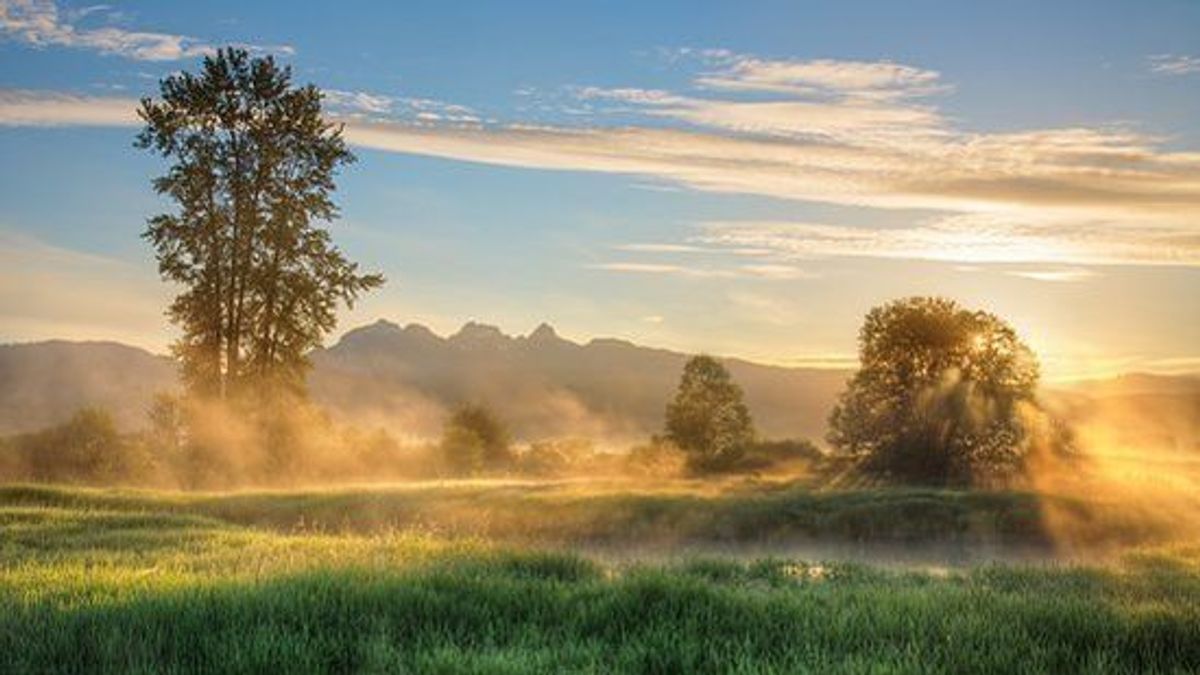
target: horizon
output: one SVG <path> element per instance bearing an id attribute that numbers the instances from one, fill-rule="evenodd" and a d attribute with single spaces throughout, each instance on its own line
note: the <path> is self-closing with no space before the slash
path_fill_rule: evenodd
<path id="1" fill-rule="evenodd" d="M 444 335 L 472 319 L 516 336 L 544 321 L 575 342 L 612 337 L 644 346 L 791 367 L 855 367 L 858 327 L 868 309 L 903 295 L 943 295 L 1008 320 L 1039 355 L 1047 381 L 1066 382 L 1135 373 L 1179 374 L 1200 372 L 1200 224 L 1200 51 L 1200 5 L 1170 2 L 1010 3 L 998 9 L 933 2 L 902 9 L 872 0 L 839 7 L 657 5 L 616 12 L 592 6 L 387 7 L 361 12 L 215 2 L 193 7 L 0 0 L 0 342 L 105 339 L 163 353 L 175 334 L 161 310 L 174 289 L 159 281 L 150 248 L 138 235 L 162 204 L 149 186 L 164 164 L 132 148 L 135 99 L 155 93 L 160 77 L 194 67 L 218 45 L 239 44 L 293 66 L 296 83 L 315 83 L 360 161 L 340 173 L 333 238 L 352 258 L 388 276 L 388 284 L 345 313 L 326 344 L 378 317 L 403 317 Z"/>
<path id="2" fill-rule="evenodd" d="M 549 322 L 543 321 L 527 332 L 507 331 L 503 327 L 470 318 L 454 330 L 439 330 L 417 321 L 400 322 L 382 317 L 360 325 L 350 326 L 338 332 L 319 349 L 325 350 L 337 348 L 349 334 L 380 326 L 402 332 L 414 327 L 426 330 L 434 337 L 443 341 L 449 341 L 473 326 L 496 330 L 501 338 L 511 341 L 528 340 L 544 327 L 549 329 L 555 338 L 577 347 L 585 347 L 608 341 L 625 343 L 634 348 L 668 352 L 684 356 L 698 354 L 712 356 L 723 361 L 737 361 L 756 366 L 796 370 L 849 372 L 859 367 L 857 360 L 848 363 L 824 362 L 779 363 L 749 359 L 737 355 L 702 352 L 692 353 L 641 343 L 621 337 L 601 335 L 578 338 L 565 335 Z M 1182 370 L 1163 372 L 1136 370 L 1124 370 L 1081 377 L 1057 378 L 1045 377 L 1042 383 L 1054 387 L 1068 387 L 1140 377 L 1185 378 L 1200 379 L 1200 370 Z M 53 337 L 40 339 L 9 341 L 0 341 L 0 347 L 34 346 L 49 343 L 110 345 L 140 350 L 160 358 L 171 358 L 169 349 L 156 350 L 149 347 L 113 339 L 97 338 L 76 339 Z"/>

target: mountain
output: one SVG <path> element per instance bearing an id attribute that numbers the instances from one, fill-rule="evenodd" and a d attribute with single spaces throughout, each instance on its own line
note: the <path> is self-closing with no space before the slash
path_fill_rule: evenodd
<path id="1" fill-rule="evenodd" d="M 688 355 L 614 339 L 595 339 L 582 344 L 565 339 L 544 323 L 526 336 L 508 336 L 493 326 L 471 322 L 444 338 L 422 325 L 382 321 L 347 332 L 336 344 L 312 353 L 311 395 L 337 419 L 366 427 L 380 426 L 406 438 L 428 438 L 437 435 L 448 409 L 461 402 L 484 402 L 510 423 L 516 436 L 525 440 L 573 434 L 625 444 L 660 430 L 664 411 Z M 141 425 L 154 392 L 175 388 L 175 370 L 169 359 L 117 343 L 49 342 L 0 346 L 0 434 L 32 430 L 63 420 L 82 405 L 99 405 L 112 410 L 126 428 Z M 1200 377 L 1134 374 L 1048 389 L 1045 397 L 1064 418 L 1090 427 L 1124 444 L 1152 440 L 1157 445 L 1185 449 L 1200 449 Z M 742 387 L 758 428 L 765 437 L 823 438 L 827 415 L 850 372 L 836 370 L 775 367 L 734 359 L 723 360 Z"/>
<path id="2" fill-rule="evenodd" d="M 595 339 L 582 345 L 562 338 L 546 323 L 525 336 L 507 336 L 494 326 L 472 322 L 445 338 L 420 325 L 382 321 L 347 332 L 334 346 L 313 352 L 309 386 L 314 399 L 326 407 L 335 418 L 364 426 L 381 426 L 408 438 L 426 438 L 438 434 L 447 410 L 460 402 L 485 403 L 506 419 L 517 436 L 526 439 L 570 435 L 625 442 L 659 431 L 664 410 L 688 355 L 612 339 Z M 154 393 L 176 387 L 175 369 L 169 359 L 117 343 L 50 342 L 0 346 L 0 434 L 28 431 L 61 421 L 83 405 L 98 405 L 112 410 L 124 427 L 140 426 Z M 727 358 L 726 363 L 743 388 L 759 429 L 767 436 L 821 438 L 829 408 L 848 374 L 844 371 L 782 368 Z"/>
<path id="3" fill-rule="evenodd" d="M 508 336 L 492 326 L 471 322 L 444 339 L 418 323 L 404 326 L 382 321 L 348 332 L 335 346 L 313 353 L 314 369 L 310 381 L 314 397 L 339 415 L 372 423 L 403 421 L 401 426 L 423 436 L 437 433 L 443 414 L 429 414 L 461 401 L 484 402 L 509 421 L 518 435 L 528 437 L 574 435 L 626 440 L 646 436 L 660 429 L 664 410 L 689 355 L 613 339 L 594 339 L 582 345 L 562 338 L 545 323 L 526 336 Z M 826 416 L 848 373 L 844 371 L 774 367 L 728 358 L 724 361 L 746 393 L 747 401 L 761 431 L 770 437 L 800 436 L 818 439 L 823 435 Z"/>
<path id="4" fill-rule="evenodd" d="M 62 421 L 80 407 L 98 405 L 110 409 L 123 427 L 131 427 L 141 425 L 154 393 L 175 388 L 176 370 L 171 360 L 138 348 L 111 342 L 74 342 L 55 340 L 28 344 L 0 345 L 0 433 L 15 433 L 34 430 Z"/>

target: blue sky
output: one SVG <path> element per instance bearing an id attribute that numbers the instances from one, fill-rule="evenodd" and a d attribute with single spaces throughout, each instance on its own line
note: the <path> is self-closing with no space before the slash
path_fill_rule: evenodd
<path id="1" fill-rule="evenodd" d="M 858 321 L 875 304 L 906 294 L 944 294 L 1009 318 L 1042 355 L 1049 376 L 1062 378 L 1129 370 L 1200 370 L 1200 364 L 1200 3 L 1195 2 L 479 3 L 66 3 L 0 0 L 0 340 L 109 337 L 161 350 L 171 337 L 160 310 L 170 292 L 156 277 L 148 248 L 138 238 L 146 217 L 165 207 L 148 188 L 162 163 L 132 148 L 134 99 L 153 94 L 160 76 L 194 66 L 214 45 L 242 44 L 292 63 L 298 81 L 320 85 L 360 159 L 341 177 L 336 238 L 352 256 L 389 276 L 389 285 L 343 318 L 344 329 L 381 317 L 450 331 L 472 318 L 521 334 L 546 320 L 574 339 L 615 335 L 658 346 L 793 364 L 845 364 L 852 360 Z"/>

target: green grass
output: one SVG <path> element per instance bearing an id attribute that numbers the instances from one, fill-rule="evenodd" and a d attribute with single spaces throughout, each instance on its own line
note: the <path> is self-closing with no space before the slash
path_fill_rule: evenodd
<path id="1" fill-rule="evenodd" d="M 1002 565 L 914 570 L 782 559 L 681 558 L 659 563 L 614 563 L 480 533 L 505 533 L 516 521 L 459 530 L 420 525 L 439 500 L 459 508 L 513 506 L 555 521 L 549 506 L 563 506 L 573 527 L 615 507 L 623 525 L 643 516 L 657 525 L 623 534 L 629 542 L 676 521 L 685 509 L 720 518 L 709 530 L 696 523 L 692 534 L 753 540 L 732 525 L 848 522 L 905 503 L 926 504 L 906 515 L 988 511 L 974 500 L 1004 502 L 1005 496 L 925 492 L 812 494 L 789 488 L 767 493 L 761 503 L 739 488 L 708 493 L 682 488 L 635 494 L 608 487 L 483 485 L 212 495 L 14 487 L 0 489 L 0 672 L 482 672 L 949 672 L 1194 672 L 1200 665 L 1200 548 L 1145 549 L 1102 566 Z M 767 508 L 791 509 L 766 517 Z M 845 525 L 818 525 L 842 533 Z"/>
<path id="2" fill-rule="evenodd" d="M 1147 544 L 1169 540 L 1179 527 L 1167 510 L 1153 518 L 1124 509 L 1120 503 L 1019 493 L 910 488 L 823 490 L 796 483 L 673 481 L 640 488 L 626 482 L 524 481 L 451 481 L 306 490 L 221 493 L 168 493 L 132 490 L 105 490 L 35 486 L 0 486 L 0 504 L 71 508 L 137 510 L 198 515 L 258 529 L 370 533 L 414 530 L 456 537 L 476 537 L 516 544 L 595 546 L 725 544 L 733 546 L 787 544 L 803 541 L 905 545 L 926 544 L 1038 548 L 1049 551 L 1061 543 L 1053 525 L 1068 516 L 1075 527 L 1074 538 L 1095 545 Z"/>

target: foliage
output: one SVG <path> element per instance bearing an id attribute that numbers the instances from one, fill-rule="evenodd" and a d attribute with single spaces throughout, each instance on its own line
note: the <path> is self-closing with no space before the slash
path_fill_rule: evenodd
<path id="1" fill-rule="evenodd" d="M 626 457 L 626 471 L 636 477 L 673 477 L 681 475 L 686 467 L 688 457 L 674 443 L 662 438 L 655 437 L 648 442 L 634 446 L 628 453 Z"/>
<path id="2" fill-rule="evenodd" d="M 177 211 L 151 217 L 145 236 L 154 247 L 162 277 L 183 287 L 168 312 L 183 334 L 174 347 L 191 393 L 222 398 L 254 389 L 302 391 L 307 354 L 335 326 L 338 303 L 352 304 L 359 294 L 383 283 L 380 275 L 364 274 L 333 245 L 329 232 L 317 223 L 334 219 L 338 210 L 332 199 L 336 169 L 354 159 L 342 138 L 340 128 L 321 117 L 321 94 L 314 86 L 292 87 L 290 67 L 280 67 L 272 57 L 252 57 L 245 49 L 227 48 L 205 58 L 200 73 L 179 72 L 162 80 L 159 100 L 144 98 L 138 112 L 145 124 L 135 145 L 175 161 L 166 174 L 154 180 L 154 190 L 176 202 Z"/>
<path id="3" fill-rule="evenodd" d="M 511 448 L 509 434 L 503 422 L 489 409 L 483 405 L 467 404 L 456 409 L 447 420 L 443 430 L 441 446 L 444 461 L 453 472 L 464 475 L 470 475 L 482 472 L 503 469 L 511 466 L 515 458 Z"/>
<path id="4" fill-rule="evenodd" d="M 519 457 L 518 467 L 522 473 L 538 476 L 557 476 L 575 473 L 585 475 L 595 472 L 602 463 L 597 456 L 594 445 L 590 440 L 581 438 L 565 438 L 537 441 L 532 443 Z"/>
<path id="5" fill-rule="evenodd" d="M 753 424 L 740 387 L 733 381 L 727 369 L 712 357 L 701 355 L 689 360 L 684 369 L 675 398 L 666 409 L 666 438 L 687 454 L 689 465 L 693 470 L 710 471 L 727 469 L 736 463 L 754 438 Z"/>
<path id="6" fill-rule="evenodd" d="M 42 431 L 10 439 L 10 451 L 18 456 L 19 460 L 13 462 L 31 480 L 45 482 L 59 482 L 101 485 L 143 483 L 153 480 L 156 467 L 146 447 L 137 440 L 120 434 L 110 414 L 99 408 L 85 408 L 78 411 L 70 420 Z"/>
<path id="7" fill-rule="evenodd" d="M 758 440 L 748 446 L 745 454 L 737 464 L 737 468 L 744 471 L 765 471 L 782 469 L 795 464 L 811 464 L 825 460 L 824 453 L 810 441 L 802 439 L 780 439 L 778 440 Z"/>
<path id="8" fill-rule="evenodd" d="M 898 300 L 870 310 L 859 335 L 859 368 L 831 414 L 829 441 L 838 450 L 865 457 L 867 469 L 901 480 L 942 484 L 965 484 L 1014 475 L 1022 469 L 1034 430 L 1041 417 L 1036 397 L 1039 369 L 1035 356 L 1006 322 L 987 312 L 966 310 L 949 299 L 918 297 Z"/>
<path id="9" fill-rule="evenodd" d="M 429 477 L 433 455 L 402 446 L 382 428 L 367 432 L 332 422 L 318 407 L 305 400 L 292 401 L 287 410 L 269 410 L 260 420 L 229 404 L 170 395 L 158 395 L 148 411 L 148 428 L 134 433 L 121 433 L 105 410 L 81 409 L 70 421 L 38 432 L 0 439 L 0 479 L 42 482 L 67 482 L 94 485 L 131 485 L 196 489 L 237 488 L 251 485 L 280 486 L 304 483 Z"/>

